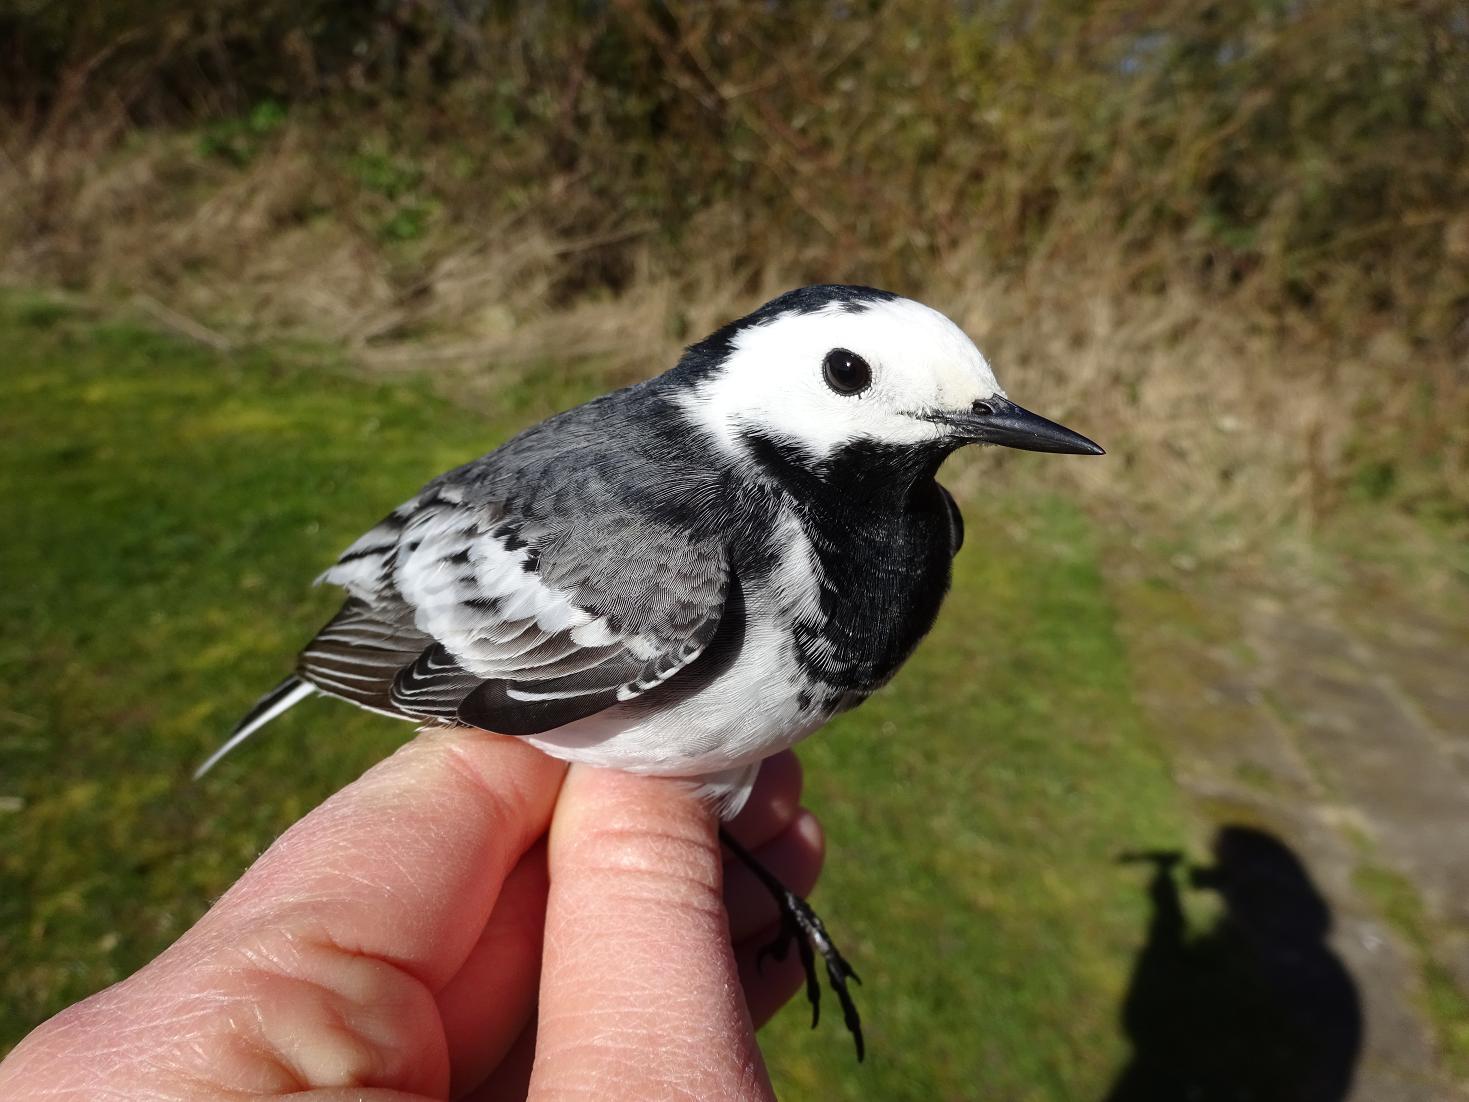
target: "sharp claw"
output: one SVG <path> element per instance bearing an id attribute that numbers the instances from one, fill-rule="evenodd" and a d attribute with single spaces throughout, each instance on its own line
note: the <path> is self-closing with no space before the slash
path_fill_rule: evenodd
<path id="1" fill-rule="evenodd" d="M 814 954 L 809 943 L 804 937 L 796 938 L 797 948 L 806 978 L 807 997 L 812 1009 L 812 1030 L 819 1024 L 821 988 L 814 961 Z"/>
<path id="2" fill-rule="evenodd" d="M 859 1016 L 854 1004 L 843 989 L 839 994 L 844 1014 L 844 1023 L 853 1038 L 857 1060 L 862 1063 L 865 1055 L 865 1045 Z"/>
<path id="3" fill-rule="evenodd" d="M 863 1061 L 865 1054 L 865 1045 L 861 1027 L 860 1016 L 847 988 L 846 982 L 849 977 L 855 979 L 856 975 L 833 946 L 830 955 L 826 959 L 829 980 L 838 998 L 843 1011 L 844 1023 L 853 1037 L 858 1061 Z"/>
<path id="4" fill-rule="evenodd" d="M 817 1028 L 820 1016 L 821 983 L 815 965 L 815 953 L 820 952 L 826 967 L 828 980 L 843 1012 L 844 1023 L 853 1037 L 858 1062 L 865 1060 L 865 1045 L 859 1013 L 847 987 L 849 979 L 861 984 L 859 977 L 832 943 L 821 920 L 804 900 L 790 892 L 733 839 L 721 830 L 721 838 L 730 851 L 750 868 L 773 895 L 780 909 L 782 918 L 780 934 L 756 954 L 757 972 L 768 955 L 783 962 L 794 940 L 806 979 L 807 996 L 812 1009 L 812 1029 Z"/>

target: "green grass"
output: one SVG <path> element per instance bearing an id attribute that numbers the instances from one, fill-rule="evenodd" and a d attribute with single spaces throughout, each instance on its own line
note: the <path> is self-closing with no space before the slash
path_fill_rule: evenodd
<path id="1" fill-rule="evenodd" d="M 408 727 L 323 700 L 298 708 L 202 785 L 187 776 L 258 693 L 274 683 L 335 600 L 307 583 L 358 533 L 438 471 L 488 449 L 510 432 L 601 388 L 592 370 L 544 369 L 507 379 L 489 415 L 449 405 L 423 381 L 369 384 L 301 352 L 218 355 L 133 327 L 44 302 L 0 298 L 5 397 L 0 419 L 0 799 L 0 1052 L 50 1012 L 126 975 L 165 946 L 292 820 L 402 741 Z M 889 689 L 805 745 L 809 798 L 830 833 L 830 859 L 817 902 L 861 974 L 870 1059 L 859 1067 L 834 1016 L 812 1034 L 804 1006 L 789 1007 L 763 1035 L 777 1085 L 792 1098 L 1099 1098 L 1126 1057 L 1117 1014 L 1148 915 L 1140 876 L 1114 863 L 1120 849 L 1179 845 L 1184 814 L 1136 708 L 1088 522 L 1068 503 L 968 502 L 969 540 L 957 562 L 954 592 L 932 637 Z"/>

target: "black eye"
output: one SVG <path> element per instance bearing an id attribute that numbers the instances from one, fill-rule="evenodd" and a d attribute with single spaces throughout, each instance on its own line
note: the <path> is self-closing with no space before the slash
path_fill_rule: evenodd
<path id="1" fill-rule="evenodd" d="M 834 392 L 844 395 L 854 395 L 866 389 L 871 383 L 871 368 L 863 358 L 846 349 L 836 348 L 826 354 L 823 365 L 824 379 Z"/>

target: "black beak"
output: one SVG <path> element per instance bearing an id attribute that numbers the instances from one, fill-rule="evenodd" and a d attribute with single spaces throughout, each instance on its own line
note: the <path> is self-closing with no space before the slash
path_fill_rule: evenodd
<path id="1" fill-rule="evenodd" d="M 997 396 L 975 402 L 971 410 L 962 413 L 944 415 L 943 420 L 961 433 L 968 442 L 993 444 L 1031 451 L 1070 454 L 1103 455 L 1105 450 L 1089 439 L 1061 425 L 1028 411 L 1005 398 Z"/>

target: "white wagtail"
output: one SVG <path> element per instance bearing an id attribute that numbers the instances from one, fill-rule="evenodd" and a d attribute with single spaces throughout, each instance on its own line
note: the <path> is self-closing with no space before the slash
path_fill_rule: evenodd
<path id="1" fill-rule="evenodd" d="M 695 779 L 728 819 L 746 800 L 761 762 L 861 702 L 891 677 L 934 623 L 963 534 L 961 514 L 934 474 L 952 451 L 975 442 L 1060 453 L 1103 454 L 1091 440 L 1009 402 L 982 354 L 953 321 L 915 301 L 863 286 L 819 285 L 790 291 L 690 347 L 671 371 L 552 417 L 481 458 L 439 476 L 354 543 L 320 579 L 346 590 L 345 606 L 300 653 L 295 672 L 257 703 L 199 774 L 269 721 L 318 692 L 400 719 L 475 727 L 523 738 L 554 757 L 606 767 Z M 814 1023 L 819 999 L 812 948 L 820 952 L 862 1056 L 860 1025 L 845 982 L 854 976 L 810 909 L 724 834 L 725 845 L 754 869 L 782 906 L 782 933 L 770 950 L 783 956 L 794 940 L 806 969 Z"/>

